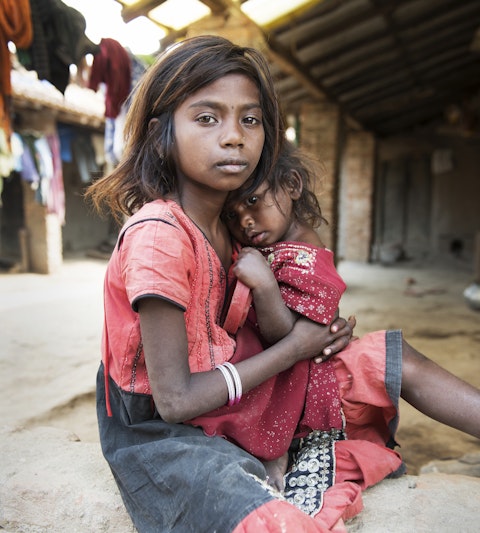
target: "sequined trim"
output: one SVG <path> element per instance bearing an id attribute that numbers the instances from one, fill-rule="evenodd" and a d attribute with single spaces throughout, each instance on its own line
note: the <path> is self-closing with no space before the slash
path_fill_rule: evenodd
<path id="1" fill-rule="evenodd" d="M 320 511 L 323 505 L 323 496 L 326 490 L 335 483 L 335 442 L 339 440 L 345 440 L 344 430 L 334 429 L 330 431 L 315 430 L 302 439 L 291 470 L 284 476 L 285 482 L 285 499 L 307 514 L 314 516 Z"/>

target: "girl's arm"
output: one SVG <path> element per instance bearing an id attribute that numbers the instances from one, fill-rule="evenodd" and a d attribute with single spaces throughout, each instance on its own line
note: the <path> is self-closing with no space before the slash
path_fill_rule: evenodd
<path id="1" fill-rule="evenodd" d="M 282 338 L 291 331 L 299 315 L 290 310 L 285 304 L 280 292 L 278 284 L 264 256 L 256 249 L 249 247 L 243 247 L 233 268 L 235 276 L 251 289 L 254 302 L 257 322 L 261 333 L 264 339 L 271 344 Z"/>
<path id="2" fill-rule="evenodd" d="M 145 359 L 154 400 L 160 415 L 165 421 L 174 423 L 188 420 L 226 404 L 228 397 L 227 387 L 223 376 L 219 370 L 196 373 L 190 373 L 188 362 L 188 345 L 183 311 L 175 305 L 163 299 L 144 297 L 138 303 Z M 273 376 L 289 368 L 300 360 L 309 359 L 318 354 L 318 347 L 332 344 L 336 338 L 346 346 L 347 342 L 337 333 L 332 333 L 328 327 L 322 326 L 302 317 L 296 321 L 292 330 L 288 335 L 266 350 L 235 365 L 242 381 L 243 390 L 247 391 Z"/>

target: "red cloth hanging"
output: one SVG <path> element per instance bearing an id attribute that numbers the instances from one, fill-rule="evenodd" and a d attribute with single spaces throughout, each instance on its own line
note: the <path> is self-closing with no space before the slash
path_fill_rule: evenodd
<path id="1" fill-rule="evenodd" d="M 109 38 L 105 38 L 100 41 L 100 51 L 94 57 L 89 80 L 89 88 L 96 91 L 102 81 L 106 86 L 105 109 L 105 117 L 110 118 L 115 118 L 119 115 L 122 105 L 128 97 L 131 87 L 131 62 L 129 54 L 123 46 L 116 40 Z"/>
<path id="2" fill-rule="evenodd" d="M 9 138 L 11 133 L 11 126 L 9 108 L 9 99 L 12 93 L 11 82 L 11 63 L 10 52 L 8 48 L 8 41 L 12 41 L 17 47 L 28 47 L 31 43 L 33 35 L 30 6 L 29 0 L 0 0 L 0 128 L 4 130 Z"/>

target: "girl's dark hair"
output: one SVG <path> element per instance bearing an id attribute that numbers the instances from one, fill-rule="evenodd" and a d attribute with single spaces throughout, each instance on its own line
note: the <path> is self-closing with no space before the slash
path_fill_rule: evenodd
<path id="1" fill-rule="evenodd" d="M 299 198 L 293 202 L 293 214 L 298 222 L 308 224 L 315 228 L 319 227 L 323 223 L 327 223 L 326 219 L 323 217 L 321 209 L 315 190 L 315 183 L 316 177 L 320 171 L 320 167 L 306 154 L 302 152 L 292 144 L 286 142 L 282 149 L 274 169 L 267 179 L 270 187 L 274 193 L 281 188 L 286 188 L 293 184 L 295 187 L 295 180 L 291 181 L 295 172 L 302 183 L 302 191 Z"/>
<path id="2" fill-rule="evenodd" d="M 298 189 L 298 179 L 302 184 L 302 190 L 299 198 L 293 202 L 292 211 L 293 215 L 298 222 L 316 228 L 327 221 L 322 215 L 320 204 L 314 191 L 316 177 L 320 170 L 320 165 L 314 161 L 311 157 L 289 142 L 285 141 L 273 169 L 266 179 L 268 186 L 274 197 L 279 190 L 288 190 L 292 187 Z M 252 187 L 250 180 L 243 187 L 229 194 L 224 212 L 221 216 L 225 217 L 232 205 L 246 200 L 252 193 L 256 187 Z"/>
<path id="3" fill-rule="evenodd" d="M 185 40 L 167 49 L 147 71 L 133 92 L 131 103 L 127 113 L 125 132 L 126 144 L 121 162 L 110 174 L 93 183 L 85 195 L 92 200 L 97 209 L 107 206 L 118 219 L 121 214 L 131 215 L 147 202 L 177 191 L 177 182 L 172 150 L 174 139 L 174 112 L 185 99 L 203 87 L 229 74 L 243 74 L 252 80 L 259 89 L 265 135 L 265 143 L 254 176 L 254 187 L 268 176 L 276 160 L 284 140 L 284 123 L 268 65 L 264 57 L 255 49 L 236 45 L 224 38 L 216 36 L 200 36 Z M 158 119 L 150 124 L 152 118 Z"/>

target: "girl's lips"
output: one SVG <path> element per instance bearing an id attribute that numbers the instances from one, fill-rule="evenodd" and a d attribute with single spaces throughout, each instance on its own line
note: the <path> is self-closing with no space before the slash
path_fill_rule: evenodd
<path id="1" fill-rule="evenodd" d="M 248 162 L 244 160 L 231 159 L 231 160 L 222 161 L 216 164 L 216 166 L 225 172 L 230 173 L 234 173 L 243 172 L 248 166 Z"/>
<path id="2" fill-rule="evenodd" d="M 264 232 L 260 232 L 258 233 L 257 233 L 249 235 L 249 239 L 252 243 L 252 244 L 256 246 L 260 246 L 262 242 L 265 238 L 266 237 L 266 233 Z"/>

